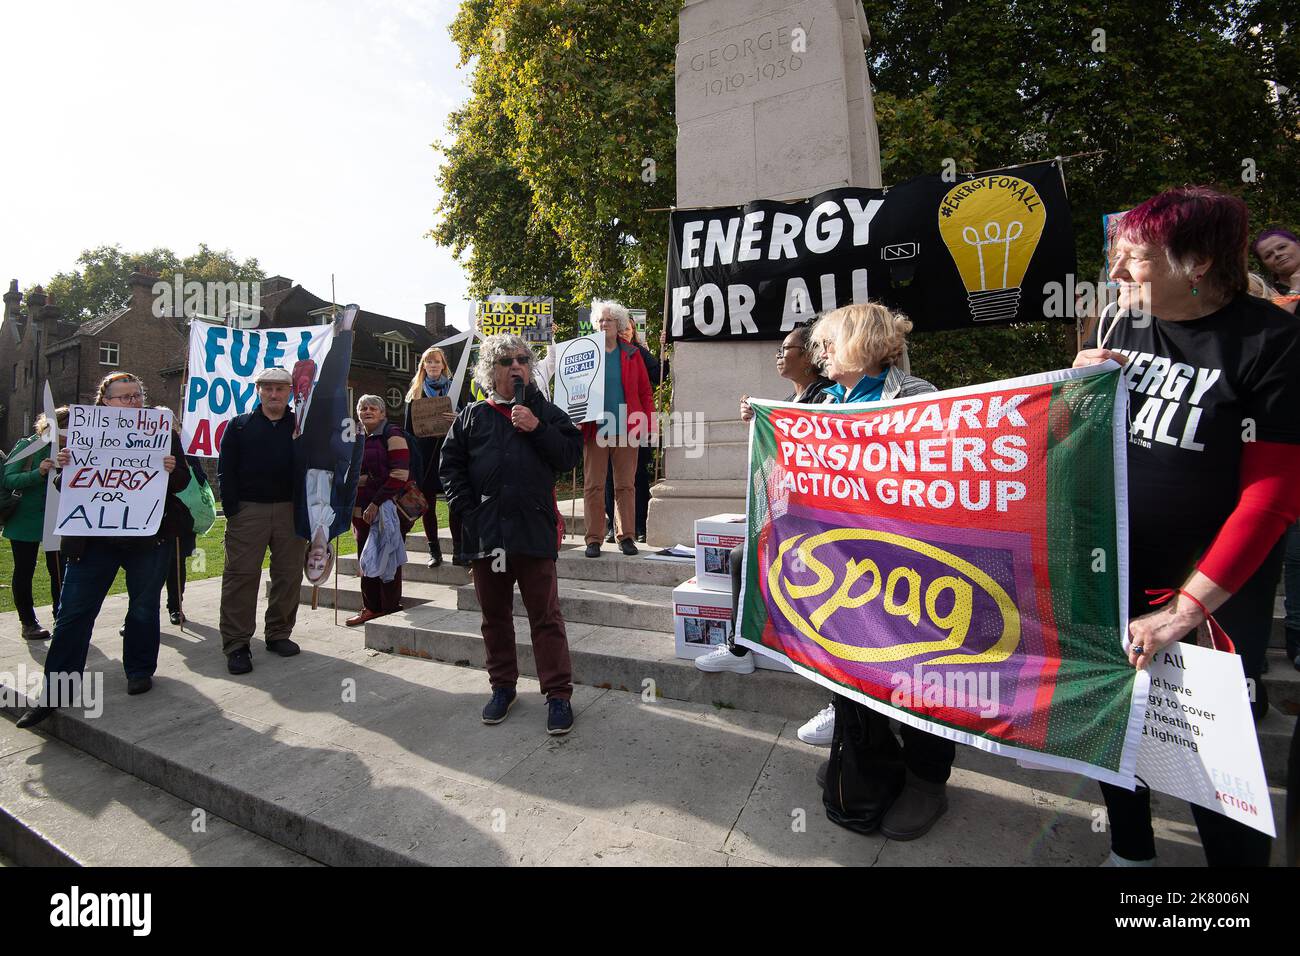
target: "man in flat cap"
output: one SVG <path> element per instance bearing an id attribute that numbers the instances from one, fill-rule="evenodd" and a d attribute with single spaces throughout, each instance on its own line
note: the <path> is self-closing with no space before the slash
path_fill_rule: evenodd
<path id="1" fill-rule="evenodd" d="M 299 603 L 299 588 L 307 543 L 295 533 L 294 513 L 293 416 L 287 411 L 292 384 L 291 373 L 281 367 L 261 370 L 255 381 L 260 404 L 253 411 L 237 416 L 228 423 L 220 443 L 218 471 L 223 508 L 226 517 L 225 552 L 220 614 L 220 632 L 230 674 L 244 674 L 253 670 L 249 644 L 254 634 L 262 565 L 268 546 L 271 552 L 269 600 L 265 615 L 264 637 L 269 651 L 288 658 L 301 650 L 291 638 Z"/>

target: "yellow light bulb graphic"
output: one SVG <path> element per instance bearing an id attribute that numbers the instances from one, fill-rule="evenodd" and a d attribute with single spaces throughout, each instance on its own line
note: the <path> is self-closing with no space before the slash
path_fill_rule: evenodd
<path id="1" fill-rule="evenodd" d="M 954 186 L 940 203 L 938 223 L 940 234 L 956 265 L 966 290 L 973 320 L 977 322 L 1013 319 L 1017 312 L 1023 278 L 1041 237 L 1046 220 L 1045 204 L 1031 184 L 1008 175 L 994 175 L 974 179 Z"/>

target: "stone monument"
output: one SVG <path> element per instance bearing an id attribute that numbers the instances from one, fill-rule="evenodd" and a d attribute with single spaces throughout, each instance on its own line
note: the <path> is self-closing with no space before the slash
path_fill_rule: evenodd
<path id="1" fill-rule="evenodd" d="M 833 187 L 881 185 L 878 138 L 865 54 L 870 32 L 859 0 L 688 0 L 680 13 L 676 67 L 677 205 L 683 207 L 734 205 L 758 199 L 801 199 Z M 695 519 L 713 514 L 744 511 L 749 429 L 739 418 L 740 395 L 785 399 L 791 388 L 774 370 L 778 341 L 748 343 L 681 343 L 674 346 L 672 369 L 675 412 L 703 417 L 702 445 L 667 448 L 664 479 L 652 488 L 648 525 L 650 544 L 691 543 Z"/>

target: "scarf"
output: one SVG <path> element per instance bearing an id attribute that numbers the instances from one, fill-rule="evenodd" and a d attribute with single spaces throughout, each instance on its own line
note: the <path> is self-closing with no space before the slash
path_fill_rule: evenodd
<path id="1" fill-rule="evenodd" d="M 451 383 L 450 379 L 445 376 L 435 379 L 430 379 L 426 377 L 423 382 L 423 392 L 425 397 L 444 397 L 448 395 Z"/>
<path id="2" fill-rule="evenodd" d="M 888 373 L 887 369 L 878 376 L 864 376 L 847 395 L 843 386 L 839 384 L 832 384 L 825 389 L 826 393 L 834 396 L 836 404 L 844 404 L 852 402 L 869 401 L 879 399 Z"/>

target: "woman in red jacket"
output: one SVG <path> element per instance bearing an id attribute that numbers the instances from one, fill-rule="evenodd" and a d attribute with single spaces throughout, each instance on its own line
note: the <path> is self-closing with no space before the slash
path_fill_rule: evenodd
<path id="1" fill-rule="evenodd" d="M 619 339 L 619 333 L 631 327 L 631 318 L 626 308 L 617 302 L 597 300 L 592 307 L 593 320 L 605 336 L 604 418 L 600 423 L 587 422 L 582 427 L 584 442 L 584 505 L 586 557 L 600 557 L 603 532 L 607 521 L 604 498 L 604 482 L 611 460 L 614 474 L 615 531 L 622 553 L 630 556 L 639 552 L 635 544 L 635 475 L 639 446 L 650 440 L 653 410 L 653 401 L 648 372 L 638 349 Z"/>

